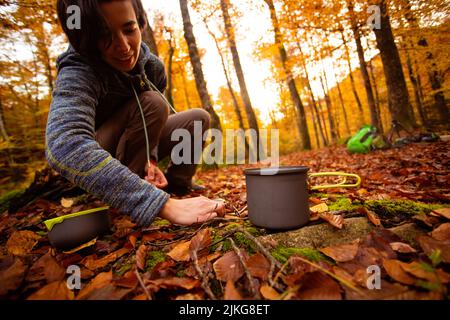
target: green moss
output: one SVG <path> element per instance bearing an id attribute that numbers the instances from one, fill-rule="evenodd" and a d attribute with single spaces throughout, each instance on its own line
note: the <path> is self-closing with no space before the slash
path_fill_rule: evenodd
<path id="1" fill-rule="evenodd" d="M 342 197 L 340 198 L 339 198 L 334 202 L 328 205 L 329 210 L 332 211 L 347 211 L 349 212 L 357 210 L 362 205 L 352 203 L 352 201 L 348 198 Z"/>
<path id="2" fill-rule="evenodd" d="M 16 189 L 18 190 L 13 190 L 8 192 L 4 194 L 0 197 L 0 213 L 1 213 L 7 210 L 12 202 L 16 199 L 23 195 L 23 194 L 25 191 L 25 189 Z"/>
<path id="3" fill-rule="evenodd" d="M 416 202 L 409 200 L 370 200 L 365 203 L 366 207 L 371 210 L 382 216 L 409 216 L 419 214 L 424 214 L 428 213 L 433 210 L 440 208 L 445 207 L 444 205 L 436 204 L 427 204 Z"/>
<path id="4" fill-rule="evenodd" d="M 152 271 L 152 270 L 155 266 L 157 264 L 166 260 L 166 254 L 160 251 L 151 251 L 147 254 L 146 267 L 146 271 Z"/>
<path id="5" fill-rule="evenodd" d="M 328 194 L 324 193 L 316 192 L 314 192 L 310 194 L 311 197 L 318 198 L 318 199 L 327 198 L 328 196 Z"/>
<path id="6" fill-rule="evenodd" d="M 171 223 L 167 220 L 163 219 L 159 217 L 156 217 L 152 223 L 151 225 L 154 226 L 159 226 L 170 225 Z"/>
<path id="7" fill-rule="evenodd" d="M 115 271 L 115 274 L 119 276 L 123 276 L 126 272 L 132 269 L 132 265 L 133 264 L 130 263 L 122 265 L 119 269 Z"/>
<path id="8" fill-rule="evenodd" d="M 239 232 L 234 235 L 234 239 L 236 244 L 239 248 L 244 248 L 248 253 L 253 254 L 256 252 L 256 246 L 253 242 L 253 241 L 249 239 L 242 233 Z"/>
<path id="9" fill-rule="evenodd" d="M 284 263 L 288 260 L 290 256 L 295 255 L 299 255 L 313 262 L 325 261 L 329 261 L 322 253 L 317 250 L 310 248 L 294 248 L 278 247 L 271 252 L 273 257 L 282 263 Z"/>
<path id="10" fill-rule="evenodd" d="M 180 277 L 184 277 L 186 275 L 186 271 L 185 269 L 181 269 L 176 272 L 176 276 L 182 278 Z"/>

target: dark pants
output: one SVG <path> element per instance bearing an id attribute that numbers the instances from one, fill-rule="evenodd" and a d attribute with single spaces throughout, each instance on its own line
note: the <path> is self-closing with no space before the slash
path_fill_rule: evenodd
<path id="1" fill-rule="evenodd" d="M 139 98 L 144 112 L 151 151 L 157 146 L 159 160 L 169 156 L 174 146 L 180 142 L 171 140 L 171 134 L 176 129 L 183 128 L 188 130 L 191 134 L 192 148 L 191 147 L 192 164 L 183 164 L 175 165 L 170 163 L 165 174 L 170 186 L 190 186 L 197 167 L 194 161 L 194 121 L 201 121 L 203 133 L 210 128 L 210 116 L 204 109 L 192 109 L 175 114 L 169 115 L 169 108 L 157 92 L 148 91 L 140 94 Z M 133 99 L 121 108 L 99 127 L 96 133 L 96 140 L 101 146 L 124 165 L 142 178 L 146 175 L 145 168 L 147 160 L 146 146 L 142 118 L 137 102 Z M 202 149 L 205 143 L 202 142 Z"/>

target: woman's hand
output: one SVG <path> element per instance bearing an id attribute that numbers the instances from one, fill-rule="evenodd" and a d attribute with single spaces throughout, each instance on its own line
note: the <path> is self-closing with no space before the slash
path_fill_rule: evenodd
<path id="1" fill-rule="evenodd" d="M 219 216 L 225 216 L 225 202 L 212 200 L 202 196 L 199 197 L 186 199 L 174 199 L 170 198 L 160 212 L 159 216 L 170 221 L 174 224 L 183 225 L 190 225 L 195 223 L 204 222 Z"/>
<path id="2" fill-rule="evenodd" d="M 167 180 L 162 171 L 158 168 L 156 164 L 150 161 L 147 163 L 146 168 L 147 175 L 145 176 L 145 180 L 150 183 L 161 189 L 162 188 L 166 187 L 168 184 Z"/>

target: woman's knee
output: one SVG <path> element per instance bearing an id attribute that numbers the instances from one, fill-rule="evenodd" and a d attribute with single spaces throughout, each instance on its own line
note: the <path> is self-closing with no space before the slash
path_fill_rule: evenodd
<path id="1" fill-rule="evenodd" d="M 211 118 L 209 113 L 203 109 L 197 108 L 193 108 L 195 109 L 190 109 L 191 114 L 193 121 L 201 121 L 203 129 L 205 130 L 209 129 L 210 125 Z"/>
<path id="2" fill-rule="evenodd" d="M 152 91 L 147 91 L 140 94 L 139 98 L 146 118 L 150 118 L 154 119 L 156 118 L 165 123 L 168 117 L 169 113 L 169 109 L 164 99 L 161 97 L 159 93 Z"/>

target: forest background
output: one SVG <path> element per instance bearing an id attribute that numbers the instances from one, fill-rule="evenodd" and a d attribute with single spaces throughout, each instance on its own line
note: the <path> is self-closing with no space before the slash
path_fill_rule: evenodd
<path id="1" fill-rule="evenodd" d="M 371 124 L 384 134 L 390 130 L 392 120 L 397 120 L 409 130 L 442 132 L 449 129 L 449 113 L 448 106 L 450 67 L 449 51 L 450 2 L 443 0 L 190 0 L 148 1 L 142 0 L 150 21 L 144 33 L 144 40 L 165 65 L 168 77 L 167 98 L 178 111 L 199 107 L 206 109 L 212 116 L 212 126 L 221 129 L 278 129 L 280 133 L 280 155 L 342 143 L 366 124 Z M 56 59 L 68 46 L 57 20 L 54 0 L 0 0 L 0 195 L 24 188 L 33 178 L 36 171 L 44 167 L 45 127 L 56 76 Z"/>

